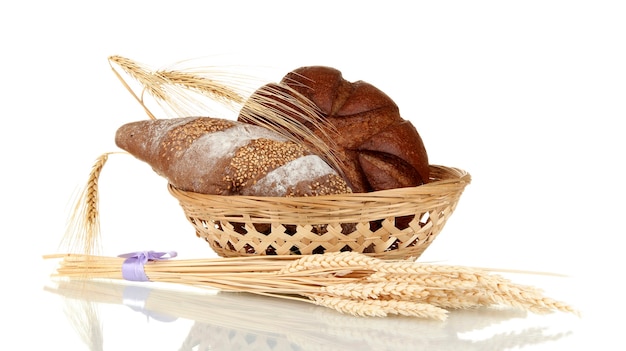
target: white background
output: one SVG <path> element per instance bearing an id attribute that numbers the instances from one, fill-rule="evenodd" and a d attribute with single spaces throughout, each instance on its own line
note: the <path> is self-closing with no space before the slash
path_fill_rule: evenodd
<path id="1" fill-rule="evenodd" d="M 2 204 L 3 326 L 1 342 L 16 342 L 26 348 L 63 346 L 79 350 L 85 347 L 66 321 L 59 298 L 43 291 L 52 267 L 40 257 L 57 251 L 69 213 L 71 195 L 86 179 L 93 160 L 102 153 L 117 150 L 112 138 L 119 125 L 147 117 L 109 69 L 107 56 L 120 55 L 157 67 L 197 57 L 233 58 L 233 62 L 274 68 L 276 81 L 289 70 L 306 65 L 327 65 L 340 69 L 347 80 L 365 80 L 377 86 L 396 101 L 403 117 L 413 122 L 425 142 L 431 163 L 464 168 L 474 177 L 447 226 L 421 259 L 457 264 L 562 273 L 570 277 L 539 280 L 550 294 L 582 308 L 583 318 L 564 317 L 575 332 L 568 337 L 547 344 L 525 345 L 524 349 L 556 349 L 600 343 L 618 348 L 625 343 L 612 319 L 624 317 L 623 297 L 616 284 L 622 280 L 623 257 L 624 163 L 623 120 L 626 116 L 626 9 L 620 1 L 540 1 L 343 2 L 318 1 L 305 5 L 296 2 L 264 1 L 109 1 L 105 2 L 43 1 L 4 2 L 0 7 L 2 150 Z M 195 235 L 162 180 L 145 165 L 128 156 L 113 155 L 105 167 L 100 180 L 103 242 L 105 253 L 113 255 L 136 250 L 177 250 L 182 259 L 215 256 Z M 169 330 L 164 334 L 154 325 L 148 334 L 179 345 L 186 331 Z M 116 328 L 124 324 L 123 317 L 111 316 L 105 345 L 116 345 Z"/>

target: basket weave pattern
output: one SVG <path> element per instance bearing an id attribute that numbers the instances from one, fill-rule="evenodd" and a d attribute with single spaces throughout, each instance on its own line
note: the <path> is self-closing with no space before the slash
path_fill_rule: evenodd
<path id="1" fill-rule="evenodd" d="M 258 255 L 314 254 L 327 252 L 354 251 L 381 258 L 392 259 L 418 258 L 439 233 L 454 210 L 465 187 L 471 180 L 470 174 L 462 170 L 443 166 L 431 165 L 431 181 L 427 184 L 416 187 L 395 189 L 366 193 L 312 197 L 268 197 L 208 195 L 182 191 L 170 185 L 168 190 L 179 202 L 189 222 L 195 227 L 197 236 L 206 240 L 217 254 L 223 257 Z"/>

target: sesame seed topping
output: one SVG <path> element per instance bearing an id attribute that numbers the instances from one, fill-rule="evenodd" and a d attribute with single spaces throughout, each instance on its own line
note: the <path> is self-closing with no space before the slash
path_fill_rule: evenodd
<path id="1" fill-rule="evenodd" d="M 311 196 L 318 196 L 338 194 L 345 194 L 352 193 L 351 189 L 343 178 L 335 174 L 330 174 L 317 179 L 312 182 L 304 189 L 301 187 L 291 187 L 288 191 L 286 196 L 290 197 Z"/>
<path id="2" fill-rule="evenodd" d="M 288 141 L 278 141 L 262 138 L 250 141 L 247 145 L 240 148 L 232 159 L 230 165 L 230 170 L 224 179 L 234 189 L 238 189 L 254 183 L 269 171 L 277 168 L 308 153 L 306 149 L 301 145 Z"/>

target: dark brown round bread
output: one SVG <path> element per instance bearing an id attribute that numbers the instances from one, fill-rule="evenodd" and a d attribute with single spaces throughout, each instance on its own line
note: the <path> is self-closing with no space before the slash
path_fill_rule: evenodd
<path id="1" fill-rule="evenodd" d="M 287 74 L 279 84 L 270 83 L 253 94 L 266 94 L 268 90 L 294 90 L 317 106 L 328 125 L 316 126 L 299 117 L 296 113 L 287 112 L 292 117 L 304 124 L 319 137 L 332 144 L 342 165 L 344 175 L 354 192 L 365 192 L 421 185 L 429 181 L 429 166 L 427 153 L 420 135 L 412 124 L 400 116 L 399 108 L 392 99 L 383 92 L 372 85 L 363 81 L 350 82 L 344 79 L 340 71 L 331 67 L 319 66 L 308 66 L 299 68 Z M 251 112 L 244 106 L 238 120 L 254 123 L 253 119 L 246 118 Z M 298 96 L 289 102 L 281 101 L 283 106 L 293 106 L 293 101 L 298 101 Z"/>

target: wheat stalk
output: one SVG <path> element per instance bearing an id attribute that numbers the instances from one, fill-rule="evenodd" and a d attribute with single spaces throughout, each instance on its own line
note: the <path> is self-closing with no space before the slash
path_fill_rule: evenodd
<path id="1" fill-rule="evenodd" d="M 99 196 L 98 181 L 103 168 L 111 153 L 104 153 L 98 157 L 93 164 L 86 183 L 78 193 L 74 202 L 74 207 L 67 224 L 65 234 L 62 240 L 61 245 L 65 247 L 71 252 L 95 253 L 99 251 L 100 226 L 99 207 Z"/>
<path id="2" fill-rule="evenodd" d="M 319 269 L 334 269 L 338 270 L 359 268 L 366 269 L 377 264 L 380 260 L 355 252 L 330 252 L 323 255 L 307 255 L 300 258 L 289 263 L 282 268 L 279 273 L 282 274 L 304 272 Z"/>
<path id="3" fill-rule="evenodd" d="M 439 288 L 435 289 L 427 289 L 424 291 L 428 293 L 421 301 L 424 303 L 431 304 L 438 307 L 446 309 L 463 309 L 494 305 L 493 300 L 488 297 L 486 292 L 480 289 L 444 289 Z"/>
<path id="4" fill-rule="evenodd" d="M 341 175 L 343 175 L 343 165 L 336 153 L 337 147 L 333 142 L 334 138 L 328 133 L 336 133 L 336 129 L 331 124 L 321 117 L 321 113 L 316 105 L 304 96 L 285 84 L 276 83 L 250 89 L 250 85 L 256 81 L 253 76 L 232 72 L 220 67 L 170 68 L 156 70 L 127 58 L 119 56 L 111 56 L 108 61 L 114 73 L 124 86 L 144 109 L 151 119 L 156 119 L 155 115 L 148 107 L 144 98 L 145 91 L 166 111 L 171 110 L 178 117 L 185 117 L 193 115 L 206 115 L 214 112 L 204 102 L 206 98 L 215 103 L 237 113 L 243 121 L 259 125 L 276 132 L 293 141 L 299 143 L 306 141 L 306 146 L 315 154 L 319 156 Z M 115 67 L 118 67 L 142 86 L 142 91 L 139 95 L 130 86 Z M 326 136 L 321 138 L 315 132 Z"/>
<path id="5" fill-rule="evenodd" d="M 204 72 L 197 70 L 188 71 L 169 69 L 156 70 L 146 65 L 121 56 L 109 56 L 109 63 L 115 75 L 144 109 L 152 120 L 157 118 L 148 108 L 144 99 L 144 93 L 148 92 L 162 108 L 170 107 L 176 115 L 187 116 L 194 113 L 201 105 L 200 97 L 207 97 L 228 106 L 232 105 L 236 108 L 245 102 L 245 91 L 232 83 L 244 79 L 232 73 L 227 76 L 229 83 L 221 82 L 217 79 L 211 78 L 219 75 L 217 70 L 210 70 L 207 66 Z M 119 67 L 122 71 L 137 81 L 142 87 L 142 94 L 137 94 L 130 86 L 114 66 Z"/>
<path id="6" fill-rule="evenodd" d="M 383 281 L 375 283 L 361 282 L 354 283 L 334 284 L 322 287 L 320 290 L 325 294 L 354 299 L 366 300 L 371 299 L 393 299 L 410 300 L 414 299 L 419 300 L 426 298 L 429 294 L 428 290 L 422 285 L 412 284 L 408 282 L 388 281 Z"/>
<path id="7" fill-rule="evenodd" d="M 499 276 L 480 269 L 400 261 L 384 261 L 354 252 L 301 256 L 258 256 L 208 259 L 151 261 L 144 265 L 145 274 L 153 281 L 214 288 L 226 291 L 239 291 L 304 301 L 332 308 L 340 312 L 360 316 L 383 316 L 395 314 L 426 318 L 445 319 L 445 309 L 495 305 L 505 305 L 540 313 L 555 311 L 577 313 L 571 306 L 544 296 L 535 288 L 515 284 Z M 55 277 L 122 279 L 121 268 L 124 262 L 124 258 L 70 254 L 60 255 L 49 255 L 44 258 L 62 258 Z M 465 280 L 466 284 L 455 283 L 454 276 Z"/>

